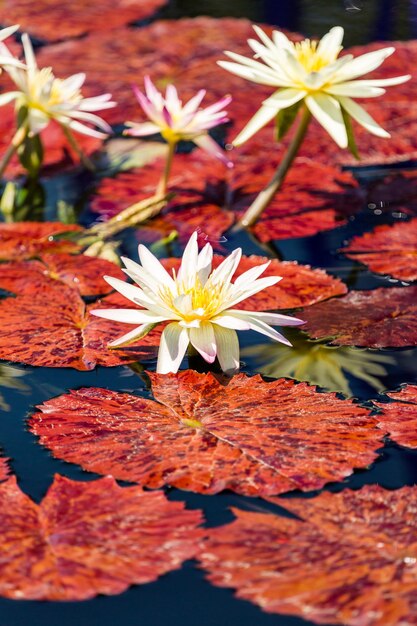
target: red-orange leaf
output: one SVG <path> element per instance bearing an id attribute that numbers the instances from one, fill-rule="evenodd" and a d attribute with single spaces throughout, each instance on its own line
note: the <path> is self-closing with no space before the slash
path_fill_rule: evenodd
<path id="1" fill-rule="evenodd" d="M 73 37 L 78 37 L 88 32 L 95 31 L 111 31 L 118 26 L 149 17 L 164 4 L 166 0 L 141 0 L 135 3 L 128 0 L 119 0 L 116 7 L 112 0 L 73 0 L 68 5 L 59 3 L 54 0 L 38 0 L 35 6 L 31 0 L 6 0 L 1 4 L 0 17 L 0 22 L 5 25 L 20 23 L 22 29 L 27 30 L 32 36 L 49 41 L 55 41 Z"/>
<path id="2" fill-rule="evenodd" d="M 352 291 L 343 297 L 309 307 L 300 315 L 308 323 L 303 327 L 313 338 L 332 338 L 332 343 L 340 345 L 353 345 L 372 348 L 417 346 L 417 286 L 399 288 L 380 288 L 369 291 Z"/>
<path id="3" fill-rule="evenodd" d="M 155 401 L 102 389 L 87 388 L 62 395 L 41 405 L 30 421 L 31 431 L 39 436 L 42 444 L 50 449 L 55 457 L 79 464 L 86 470 L 104 474 L 111 473 L 117 478 L 136 482 L 154 488 L 165 484 L 202 493 L 216 493 L 226 488 L 245 495 L 277 494 L 294 489 L 310 490 L 322 487 L 326 482 L 342 479 L 352 473 L 354 467 L 366 467 L 375 459 L 382 435 L 375 427 L 376 420 L 370 416 L 368 411 L 349 401 L 340 400 L 333 394 L 317 393 L 314 387 L 282 379 L 267 384 L 258 376 L 250 378 L 242 374 L 236 376 L 223 386 L 214 376 L 187 370 L 174 375 L 150 374 Z"/>
<path id="4" fill-rule="evenodd" d="M 201 532 L 197 527 L 203 518 L 200 511 L 186 511 L 182 503 L 168 501 L 162 492 L 145 492 L 137 487 L 120 488 L 111 476 L 92 482 L 76 482 L 57 475 L 44 500 L 38 506 L 21 492 L 14 478 L 0 485 L 0 526 L 2 538 L 2 557 L 0 563 L 0 595 L 7 598 L 33 600 L 85 600 L 100 594 L 113 595 L 121 593 L 133 584 L 141 584 L 156 580 L 160 575 L 179 568 L 185 560 L 194 557 Z"/>
<path id="5" fill-rule="evenodd" d="M 22 260 L 29 259 L 43 253 L 70 252 L 75 252 L 79 250 L 79 246 L 74 243 L 64 239 L 54 239 L 55 236 L 62 233 L 81 231 L 81 227 L 74 225 L 66 225 L 59 222 L 47 222 L 43 223 L 33 222 L 24 222 L 20 223 L 14 223 L 0 224 L 0 260 Z"/>
<path id="6" fill-rule="evenodd" d="M 3 457 L 0 457 L 0 481 L 6 480 L 9 477 L 10 471 L 8 464 L 8 459 Z"/>
<path id="7" fill-rule="evenodd" d="M 93 370 L 96 365 L 115 366 L 155 356 L 158 348 L 162 329 L 156 329 L 137 343 L 133 349 L 111 350 L 107 347 L 108 343 L 120 336 L 120 323 L 102 320 L 90 315 L 89 310 L 100 307 L 128 308 L 129 302 L 124 298 L 113 295 L 104 298 L 98 303 L 86 306 L 74 288 L 54 280 L 46 289 L 16 297 L 11 297 L 0 300 L 0 359 L 47 367 L 72 367 L 79 370 Z M 45 287 L 45 280 L 40 284 Z"/>
<path id="8" fill-rule="evenodd" d="M 56 254 L 41 254 L 39 260 L 9 263 L 0 265 L 0 287 L 20 295 L 30 295 L 36 298 L 43 297 L 47 298 L 49 290 L 63 284 L 72 288 L 83 296 L 91 296 L 111 293 L 112 289 L 103 279 L 103 275 L 111 275 L 123 280 L 125 276 L 118 266 L 106 260 L 82 255 Z"/>
<path id="9" fill-rule="evenodd" d="M 415 513 L 417 505 L 417 487 L 405 487 L 396 491 L 387 491 L 378 486 L 365 486 L 359 491 L 345 490 L 337 494 L 323 493 L 314 499 L 273 499 L 277 503 L 299 516 L 302 520 L 290 519 L 270 514 L 254 513 L 233 509 L 237 519 L 229 525 L 209 530 L 209 539 L 203 543 L 199 558 L 212 583 L 221 587 L 234 587 L 237 591 L 237 597 L 252 601 L 268 612 L 295 615 L 319 624 L 341 624 L 347 626 L 409 626 L 417 624 L 417 522 Z"/>
<path id="10" fill-rule="evenodd" d="M 389 433 L 390 439 L 404 446 L 412 448 L 417 448 L 417 385 L 408 385 L 399 392 L 392 392 L 385 394 L 396 402 L 389 403 L 373 403 L 383 411 L 377 417 L 383 430 Z"/>
<path id="11" fill-rule="evenodd" d="M 375 272 L 390 275 L 397 279 L 413 281 L 417 279 L 417 218 L 404 222 L 399 222 L 393 225 L 380 225 L 373 231 L 354 238 L 347 247 L 341 250 L 348 257 L 361 262 Z"/>
<path id="12" fill-rule="evenodd" d="M 294 261 L 287 261 L 281 262 L 273 258 L 262 276 L 281 276 L 283 280 L 272 286 L 239 303 L 239 308 L 245 310 L 263 310 L 286 309 L 308 306 L 334 296 L 345 294 L 347 290 L 346 285 L 339 279 L 331 276 L 321 269 L 313 269 L 309 266 L 301 265 Z M 236 271 L 233 280 L 252 267 L 258 266 L 268 261 L 266 257 L 253 256 L 243 256 Z M 179 269 L 180 259 L 171 258 L 162 260 L 162 264 L 168 269 Z M 215 254 L 213 261 L 213 268 L 217 267 L 225 258 Z"/>

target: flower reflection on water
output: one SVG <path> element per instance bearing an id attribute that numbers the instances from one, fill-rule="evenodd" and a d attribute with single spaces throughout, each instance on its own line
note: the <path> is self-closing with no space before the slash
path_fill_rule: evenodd
<path id="1" fill-rule="evenodd" d="M 365 382 L 371 387 L 380 392 L 386 388 L 380 379 L 388 375 L 386 366 L 396 364 L 396 358 L 370 350 L 351 347 L 341 347 L 328 345 L 322 341 L 314 341 L 308 340 L 302 336 L 291 336 L 292 349 L 284 345 L 266 344 L 261 344 L 249 347 L 242 351 L 242 357 L 253 357 L 256 370 L 265 375 L 275 378 L 285 377 L 319 386 L 328 391 L 339 392 L 349 397 L 353 395 L 347 375 Z"/>

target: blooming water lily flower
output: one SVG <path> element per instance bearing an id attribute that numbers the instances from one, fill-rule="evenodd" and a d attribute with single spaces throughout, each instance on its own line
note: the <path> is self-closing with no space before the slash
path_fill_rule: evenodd
<path id="1" fill-rule="evenodd" d="M 212 128 L 228 121 L 227 113 L 223 110 L 231 101 L 231 96 L 226 96 L 217 102 L 203 109 L 200 105 L 207 91 L 201 90 L 183 106 L 175 86 L 171 84 L 167 86 L 165 98 L 158 90 L 147 75 L 144 80 L 145 88 L 145 95 L 134 86 L 134 92 L 142 109 L 150 121 L 142 123 L 129 122 L 125 123 L 130 127 L 124 134 L 141 137 L 159 133 L 170 144 L 174 146 L 181 140 L 191 141 L 201 148 L 219 159 L 230 167 L 232 163 L 217 143 L 209 136 L 208 131 Z"/>
<path id="2" fill-rule="evenodd" d="M 108 345 L 114 347 L 125 345 L 143 337 L 159 323 L 169 321 L 161 336 L 157 367 L 159 373 L 177 372 L 190 343 L 207 362 L 212 363 L 217 358 L 223 371 L 235 371 L 239 366 L 239 345 L 236 330 L 254 330 L 286 345 L 292 345 L 286 338 L 269 325 L 298 325 L 304 322 L 299 319 L 277 313 L 245 311 L 233 308 L 240 302 L 260 291 L 277 283 L 282 277 L 274 276 L 259 278 L 268 266 L 268 262 L 247 271 L 231 282 L 241 257 L 241 248 L 235 250 L 212 272 L 213 249 L 208 242 L 199 253 L 196 231 L 191 237 L 184 251 L 180 267 L 177 274 L 170 275 L 155 256 L 143 245 L 139 246 L 140 265 L 127 258 L 123 259 L 126 273 L 138 286 L 128 284 L 116 278 L 104 276 L 105 280 L 116 290 L 143 309 L 99 309 L 91 312 L 97 316 L 134 325 L 134 329 Z"/>
<path id="3" fill-rule="evenodd" d="M 24 33 L 22 41 L 25 57 L 26 67 L 18 67 L 6 66 L 6 70 L 16 85 L 17 90 L 0 95 L 0 105 L 4 105 L 15 100 L 17 111 L 25 111 L 24 121 L 28 126 L 28 131 L 32 137 L 37 135 L 45 129 L 53 118 L 65 129 L 71 129 L 82 134 L 104 139 L 111 131 L 111 127 L 102 119 L 91 112 L 115 107 L 116 103 L 111 101 L 111 94 L 104 94 L 96 97 L 82 98 L 81 89 L 86 77 L 84 73 L 79 73 L 62 80 L 55 77 L 50 67 L 39 69 L 37 65 L 32 45 L 28 35 Z M 0 55 L 9 59 L 10 63 L 14 57 L 5 45 L 0 42 Z M 87 123 L 97 127 L 100 131 L 89 127 Z"/>
<path id="4" fill-rule="evenodd" d="M 249 38 L 248 43 L 259 61 L 231 52 L 224 52 L 234 62 L 218 61 L 219 65 L 231 72 L 253 82 L 279 88 L 264 102 L 259 110 L 233 142 L 235 146 L 242 144 L 276 116 L 280 111 L 303 101 L 308 110 L 317 120 L 341 148 L 346 148 L 348 144 L 347 118 L 351 117 L 371 133 L 380 137 L 390 136 L 353 98 L 377 97 L 385 93 L 383 87 L 401 84 L 410 79 L 409 75 L 384 79 L 368 80 L 358 80 L 358 78 L 376 69 L 396 50 L 393 46 L 364 54 L 356 58 L 349 54 L 338 58 L 344 33 L 343 28 L 337 26 L 331 29 L 319 42 L 308 39 L 294 44 L 281 31 L 273 31 L 271 40 L 259 26 L 253 26 L 261 42 Z"/>

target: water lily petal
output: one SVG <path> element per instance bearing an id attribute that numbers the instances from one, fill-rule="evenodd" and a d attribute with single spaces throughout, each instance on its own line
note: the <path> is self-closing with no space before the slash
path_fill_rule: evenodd
<path id="1" fill-rule="evenodd" d="M 344 29 L 339 26 L 331 28 L 329 32 L 319 41 L 317 48 L 317 54 L 324 57 L 329 59 L 329 62 L 337 57 L 342 48 L 341 44 L 342 44 L 344 33 Z"/>
<path id="2" fill-rule="evenodd" d="M 229 168 L 233 168 L 233 162 L 229 159 L 227 155 L 217 143 L 214 139 L 211 138 L 208 134 L 204 134 L 197 137 L 193 139 L 194 143 L 202 149 L 217 158 L 221 161 Z"/>
<path id="3" fill-rule="evenodd" d="M 212 269 L 213 249 L 212 247 L 208 242 L 200 252 L 198 256 L 197 269 L 198 277 L 202 285 L 205 285 L 210 274 Z"/>
<path id="4" fill-rule="evenodd" d="M 196 349 L 206 362 L 213 363 L 216 357 L 217 351 L 215 337 L 213 327 L 211 323 L 202 321 L 198 327 L 193 327 L 189 329 L 189 338 L 192 345 Z"/>
<path id="5" fill-rule="evenodd" d="M 355 58 L 349 63 L 343 66 L 334 78 L 334 82 L 344 82 L 370 72 L 379 67 L 387 57 L 391 55 L 395 51 L 395 47 L 389 47 L 368 53 L 367 53 Z"/>
<path id="6" fill-rule="evenodd" d="M 163 374 L 170 373 L 176 373 L 185 355 L 189 342 L 189 337 L 187 329 L 183 328 L 177 323 L 175 322 L 168 325 L 164 330 L 161 336 L 160 348 L 159 349 L 157 365 L 157 373 Z"/>
<path id="7" fill-rule="evenodd" d="M 311 113 L 336 142 L 339 147 L 346 148 L 348 144 L 347 134 L 339 102 L 332 97 L 320 93 L 306 97 L 305 102 Z"/>
<path id="8" fill-rule="evenodd" d="M 264 322 L 266 324 L 282 326 L 297 326 L 305 323 L 303 320 L 282 314 L 263 312 L 242 311 L 240 310 L 228 309 L 227 314 L 233 317 L 239 317 L 242 321 L 247 320 L 249 324 L 251 320 Z"/>
<path id="9" fill-rule="evenodd" d="M 377 97 L 384 94 L 386 90 L 382 88 L 368 85 L 365 81 L 353 81 L 349 82 L 327 86 L 324 91 L 328 94 L 338 96 L 345 96 L 359 98 Z"/>
<path id="10" fill-rule="evenodd" d="M 239 346 L 238 337 L 236 331 L 216 325 L 214 328 L 214 332 L 217 349 L 217 357 L 221 368 L 224 372 L 231 373 L 235 372 L 239 367 Z"/>
<path id="11" fill-rule="evenodd" d="M 92 314 L 96 316 L 124 323 L 139 325 L 146 323 L 158 323 L 166 320 L 167 318 L 163 316 L 158 316 L 152 311 L 136 309 L 96 309 L 91 311 Z"/>
<path id="12" fill-rule="evenodd" d="M 173 279 L 160 262 L 155 255 L 152 254 L 148 248 L 141 244 L 138 247 L 138 252 L 140 260 L 144 270 L 146 271 L 148 275 L 153 276 L 156 282 L 166 286 L 171 289 L 175 289 L 175 283 Z"/>
<path id="13" fill-rule="evenodd" d="M 271 106 L 262 105 L 244 128 L 232 142 L 235 147 L 239 146 L 245 142 L 267 124 L 276 116 L 279 109 Z"/>
<path id="14" fill-rule="evenodd" d="M 128 333 L 113 341 L 108 344 L 109 347 L 120 347 L 132 343 L 141 339 L 147 335 L 154 328 L 156 324 L 154 323 L 148 323 L 140 326 L 136 328 Z"/>
<path id="15" fill-rule="evenodd" d="M 197 232 L 194 232 L 191 236 L 184 250 L 184 251 L 180 267 L 178 271 L 177 280 L 179 283 L 183 283 L 187 288 L 195 283 L 198 263 L 198 255 Z"/>
<path id="16" fill-rule="evenodd" d="M 389 138 L 390 134 L 384 129 L 359 105 L 351 99 L 347 97 L 338 97 L 340 103 L 347 113 L 369 132 L 377 136 L 384 138 Z"/>

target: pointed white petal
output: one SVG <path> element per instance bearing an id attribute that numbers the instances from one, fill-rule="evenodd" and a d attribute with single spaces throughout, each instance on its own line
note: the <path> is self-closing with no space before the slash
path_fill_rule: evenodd
<path id="1" fill-rule="evenodd" d="M 225 328 L 236 330 L 249 330 L 250 328 L 249 322 L 234 315 L 229 309 L 224 312 L 216 317 L 211 319 L 211 323 L 221 326 Z"/>
<path id="2" fill-rule="evenodd" d="M 75 120 L 71 119 L 70 123 L 66 123 L 66 121 L 60 120 L 59 121 L 67 126 L 73 130 L 87 136 L 89 136 L 100 139 L 106 139 L 108 136 L 108 134 L 91 128 Z"/>
<path id="3" fill-rule="evenodd" d="M 155 283 L 159 283 L 160 285 L 164 285 L 171 289 L 175 289 L 175 282 L 173 279 L 157 258 L 144 245 L 140 244 L 138 250 L 139 257 L 144 270 L 146 271 L 148 275 L 153 276 Z"/>
<path id="4" fill-rule="evenodd" d="M 19 29 L 20 25 L 17 24 L 0 30 L 0 41 L 4 41 L 7 38 L 13 34 Z"/>
<path id="5" fill-rule="evenodd" d="M 378 50 L 357 57 L 345 65 L 338 71 L 334 77 L 334 82 L 344 82 L 368 73 L 379 67 L 387 57 L 391 55 L 395 50 L 394 46 Z"/>
<path id="6" fill-rule="evenodd" d="M 103 276 L 104 280 L 125 297 L 136 304 L 138 304 L 146 308 L 154 307 L 154 300 L 144 293 L 140 288 L 125 282 L 117 278 L 108 276 Z"/>
<path id="7" fill-rule="evenodd" d="M 198 261 L 198 253 L 197 232 L 195 231 L 191 236 L 184 250 L 179 270 L 177 276 L 177 283 L 183 283 L 187 286 L 191 286 L 195 283 Z"/>
<path id="8" fill-rule="evenodd" d="M 352 81 L 347 81 L 351 84 L 369 86 L 378 87 L 382 87 L 393 86 L 404 83 L 411 79 L 411 75 L 405 75 L 401 76 L 384 79 L 375 79 Z"/>
<path id="9" fill-rule="evenodd" d="M 18 97 L 19 97 L 20 93 L 20 92 L 16 91 L 12 91 L 0 95 L 0 106 L 4 106 L 4 105 L 8 104 Z M 1 63 L 1 56 L 0 58 L 0 65 Z"/>
<path id="10" fill-rule="evenodd" d="M 211 272 L 212 267 L 213 249 L 211 245 L 208 242 L 200 252 L 198 256 L 197 269 L 198 276 L 201 284 L 204 286 Z"/>
<path id="11" fill-rule="evenodd" d="M 37 65 L 36 60 L 31 42 L 31 41 L 27 33 L 23 33 L 21 41 L 23 46 L 26 64 L 28 69 L 29 73 L 33 73 L 37 69 Z"/>
<path id="12" fill-rule="evenodd" d="M 159 133 L 160 129 L 157 125 L 151 122 L 139 123 L 141 124 L 130 122 L 125 123 L 130 127 L 124 131 L 125 135 L 142 137 L 140 136 L 147 136 Z"/>
<path id="13" fill-rule="evenodd" d="M 241 248 L 237 248 L 227 257 L 220 264 L 213 272 L 210 277 L 208 281 L 208 285 L 214 285 L 220 283 L 224 284 L 229 283 L 232 277 L 236 270 L 241 258 L 242 252 Z"/>
<path id="14" fill-rule="evenodd" d="M 339 147 L 346 148 L 348 144 L 347 134 L 341 111 L 339 102 L 332 97 L 324 94 L 317 93 L 317 94 L 306 97 L 305 102 L 311 113 L 336 142 Z"/>
<path id="15" fill-rule="evenodd" d="M 249 323 L 251 329 L 257 332 L 275 340 L 286 345 L 291 346 L 292 344 L 280 333 L 271 327 L 266 323 L 260 320 L 256 320 L 252 318 L 252 319 Z"/>
<path id="16" fill-rule="evenodd" d="M 233 288 L 230 299 L 225 304 L 225 308 L 229 308 L 233 306 L 264 289 L 270 286 L 274 285 L 281 280 L 281 277 L 275 276 L 265 277 L 255 281 L 246 288 L 242 287 L 236 290 L 234 285 L 232 285 Z"/>
<path id="17" fill-rule="evenodd" d="M 370 133 L 383 138 L 389 138 L 390 134 L 384 129 L 358 104 L 349 98 L 345 97 L 338 97 L 340 103 L 346 112 Z"/>
<path id="18" fill-rule="evenodd" d="M 129 344 L 142 338 L 146 336 L 156 325 L 155 323 L 148 323 L 140 326 L 110 343 L 109 342 L 108 347 L 117 347 Z"/>
<path id="19" fill-rule="evenodd" d="M 236 331 L 218 326 L 214 326 L 214 332 L 217 349 L 217 356 L 220 366 L 223 371 L 232 373 L 238 369 L 239 369 L 239 345 Z"/>
<path id="20" fill-rule="evenodd" d="M 98 317 L 124 323 L 138 325 L 152 323 L 158 323 L 166 320 L 166 317 L 156 315 L 153 311 L 134 309 L 97 309 L 90 312 Z"/>
<path id="21" fill-rule="evenodd" d="M 248 287 L 248 285 L 258 279 L 261 275 L 267 268 L 270 265 L 271 261 L 267 261 L 267 262 L 258 266 L 252 268 L 248 270 L 239 276 L 234 282 L 234 287 L 239 288 L 244 287 Z"/>
<path id="22" fill-rule="evenodd" d="M 245 142 L 273 119 L 277 115 L 279 108 L 274 108 L 271 106 L 262 105 L 244 128 L 232 142 L 234 146 L 239 146 Z"/>
<path id="23" fill-rule="evenodd" d="M 232 58 L 238 57 L 240 62 L 217 61 L 217 64 L 224 69 L 238 76 L 259 84 L 276 87 L 289 86 L 286 84 L 283 86 L 272 69 L 265 65 L 242 56 L 226 52 L 226 54 Z"/>
<path id="24" fill-rule="evenodd" d="M 201 322 L 199 327 L 193 327 L 189 329 L 189 338 L 191 343 L 203 358 L 206 362 L 213 363 L 216 357 L 217 351 L 213 327 L 210 322 Z"/>
<path id="25" fill-rule="evenodd" d="M 328 94 L 338 96 L 345 96 L 359 98 L 377 97 L 382 95 L 385 93 L 385 89 L 367 85 L 365 80 L 363 84 L 355 84 L 355 80 L 350 82 L 342 83 L 328 86 L 323 90 Z"/>
<path id="26" fill-rule="evenodd" d="M 317 53 L 321 56 L 326 58 L 330 60 L 335 59 L 340 52 L 344 34 L 344 30 L 341 26 L 336 26 L 331 29 L 320 41 L 317 48 Z"/>
<path id="27" fill-rule="evenodd" d="M 165 374 L 168 373 L 175 373 L 177 372 L 186 352 L 189 342 L 189 337 L 187 329 L 181 327 L 176 323 L 170 323 L 164 330 L 161 336 L 160 346 L 158 355 L 157 368 L 157 373 Z"/>
<path id="28" fill-rule="evenodd" d="M 229 309 L 227 313 L 234 317 L 237 316 L 243 321 L 248 321 L 249 324 L 251 320 L 257 321 L 261 321 L 267 324 L 282 326 L 296 326 L 306 323 L 302 320 L 294 317 L 281 314 L 262 312 L 243 311 L 239 310 Z"/>
<path id="29" fill-rule="evenodd" d="M 272 96 L 267 99 L 263 101 L 263 105 L 271 106 L 275 108 L 276 112 L 279 110 L 289 107 L 298 102 L 302 99 L 307 95 L 306 91 L 302 89 L 285 89 L 275 92 Z"/>

